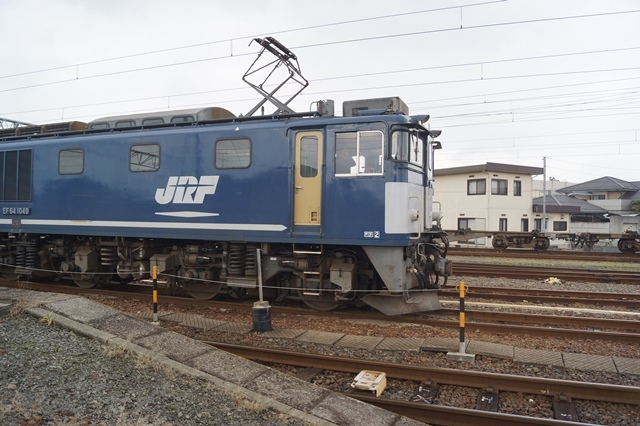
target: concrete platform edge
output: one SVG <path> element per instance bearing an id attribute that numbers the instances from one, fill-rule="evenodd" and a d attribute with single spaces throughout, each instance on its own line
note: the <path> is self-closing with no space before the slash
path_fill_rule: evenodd
<path id="1" fill-rule="evenodd" d="M 49 318 L 53 320 L 52 325 L 60 326 L 84 336 L 104 343 L 117 345 L 124 350 L 137 356 L 150 358 L 172 369 L 191 376 L 202 378 L 210 382 L 231 396 L 235 393 L 241 393 L 252 400 L 276 411 L 315 425 L 331 426 L 336 424 L 324 419 L 302 411 L 255 392 L 193 368 L 115 336 L 68 318 L 62 315 L 37 307 L 25 308 L 27 313 L 39 319 Z"/>

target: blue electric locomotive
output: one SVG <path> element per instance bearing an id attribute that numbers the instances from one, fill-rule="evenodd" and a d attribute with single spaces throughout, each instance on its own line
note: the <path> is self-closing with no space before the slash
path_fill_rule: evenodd
<path id="1" fill-rule="evenodd" d="M 333 116 L 330 102 L 319 102 L 318 112 L 238 117 L 223 109 L 187 110 L 99 119 L 86 125 L 75 123 L 38 128 L 21 128 L 0 134 L 1 271 L 5 277 L 61 277 L 73 280 L 81 287 L 91 287 L 114 281 L 127 282 L 149 278 L 153 266 L 170 286 L 181 288 L 197 299 L 209 299 L 221 293 L 237 297 L 255 295 L 261 289 L 266 297 L 280 300 L 293 297 L 318 310 L 331 310 L 346 303 L 363 301 L 388 315 L 434 309 L 434 290 L 444 285 L 450 272 L 446 234 L 435 224 L 432 208 L 433 150 L 440 145 L 432 139 L 437 133 L 423 126 L 429 116 L 411 116 L 399 98 L 344 102 L 342 118 Z"/>

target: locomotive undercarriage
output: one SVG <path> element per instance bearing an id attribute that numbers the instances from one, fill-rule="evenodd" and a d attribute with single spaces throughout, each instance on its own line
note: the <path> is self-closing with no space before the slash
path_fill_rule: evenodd
<path id="1" fill-rule="evenodd" d="M 427 306 L 416 297 L 429 289 L 436 290 L 445 285 L 450 271 L 450 263 L 445 261 L 442 246 L 423 242 L 407 247 L 372 247 L 226 242 L 194 242 L 122 238 L 56 236 L 23 236 L 6 237 L 0 247 L 1 273 L 8 280 L 22 277 L 70 279 L 83 288 L 98 287 L 112 282 L 125 283 L 150 279 L 153 266 L 157 268 L 159 281 L 171 288 L 183 291 L 197 299 L 208 300 L 222 294 L 237 298 L 258 296 L 261 284 L 264 298 L 280 301 L 286 299 L 300 300 L 314 309 L 325 311 L 338 308 L 349 303 L 360 305 L 364 302 L 390 315 L 433 308 L 433 302 Z M 411 304 L 409 311 L 404 305 Z"/>

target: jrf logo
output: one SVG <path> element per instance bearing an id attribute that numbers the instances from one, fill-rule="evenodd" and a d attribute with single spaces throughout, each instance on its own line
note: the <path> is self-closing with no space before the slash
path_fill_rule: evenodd
<path id="1" fill-rule="evenodd" d="M 206 195 L 214 195 L 219 178 L 219 176 L 201 176 L 199 180 L 193 176 L 170 176 L 166 188 L 157 188 L 155 196 L 156 202 L 160 204 L 167 204 L 171 203 L 178 204 L 202 204 Z"/>

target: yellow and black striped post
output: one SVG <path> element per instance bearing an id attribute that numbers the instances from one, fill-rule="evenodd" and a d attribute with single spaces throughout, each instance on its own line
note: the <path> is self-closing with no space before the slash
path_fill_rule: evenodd
<path id="1" fill-rule="evenodd" d="M 468 289 L 464 282 L 460 282 L 460 284 L 455 288 L 459 291 L 460 303 L 460 333 L 459 352 L 463 354 L 465 353 L 465 308 L 464 306 L 465 296 Z"/>
<path id="2" fill-rule="evenodd" d="M 156 323 L 158 322 L 158 306 L 157 283 L 157 267 L 153 265 L 152 269 L 153 291 L 153 322 Z"/>

